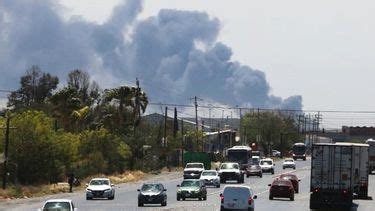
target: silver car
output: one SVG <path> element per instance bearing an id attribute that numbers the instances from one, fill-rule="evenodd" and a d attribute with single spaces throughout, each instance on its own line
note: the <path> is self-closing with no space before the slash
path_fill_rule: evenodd
<path id="1" fill-rule="evenodd" d="M 204 170 L 201 175 L 200 178 L 200 180 L 204 181 L 205 185 L 207 186 L 211 185 L 216 187 L 219 188 L 220 188 L 220 178 L 217 171 L 215 170 Z"/>
<path id="2" fill-rule="evenodd" d="M 86 184 L 87 188 L 86 189 L 86 199 L 89 200 L 95 198 L 108 198 L 109 200 L 113 200 L 115 197 L 115 193 L 114 184 L 111 184 L 111 181 L 107 178 L 95 178 L 91 180 L 89 184 Z"/>

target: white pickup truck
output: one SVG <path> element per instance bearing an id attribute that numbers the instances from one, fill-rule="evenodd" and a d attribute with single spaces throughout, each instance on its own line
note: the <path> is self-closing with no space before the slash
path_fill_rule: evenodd
<path id="1" fill-rule="evenodd" d="M 204 165 L 203 163 L 187 163 L 184 169 L 184 176 L 183 174 L 184 179 L 199 179 L 201 175 L 201 173 L 205 170 Z"/>

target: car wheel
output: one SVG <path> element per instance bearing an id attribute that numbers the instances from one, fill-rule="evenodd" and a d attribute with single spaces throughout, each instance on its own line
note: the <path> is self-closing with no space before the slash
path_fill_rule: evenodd
<path id="1" fill-rule="evenodd" d="M 273 169 L 271 173 L 274 174 L 274 170 Z"/>
<path id="2" fill-rule="evenodd" d="M 285 167 L 282 168 L 285 169 Z"/>
<path id="3" fill-rule="evenodd" d="M 254 211 L 254 208 L 248 208 L 248 211 Z"/>
<path id="4" fill-rule="evenodd" d="M 217 187 L 215 188 L 220 188 L 220 184 L 219 184 L 215 186 Z"/>
<path id="5" fill-rule="evenodd" d="M 262 174 L 261 173 L 259 177 L 262 178 Z"/>
<path id="6" fill-rule="evenodd" d="M 180 197 L 177 196 L 177 201 L 180 201 Z"/>
<path id="7" fill-rule="evenodd" d="M 185 201 L 185 198 L 182 198 L 183 201 Z"/>
<path id="8" fill-rule="evenodd" d="M 138 202 L 138 207 L 143 207 L 143 202 L 142 204 L 139 200 Z"/>
<path id="9" fill-rule="evenodd" d="M 167 206 L 167 202 L 165 201 L 161 203 L 161 206 Z"/>
<path id="10" fill-rule="evenodd" d="M 248 179 L 250 175 L 246 174 L 246 176 Z"/>
<path id="11" fill-rule="evenodd" d="M 299 193 L 299 189 L 296 189 L 295 193 Z"/>
<path id="12" fill-rule="evenodd" d="M 271 195 L 269 195 L 269 200 L 273 200 L 273 196 Z"/>
<path id="13" fill-rule="evenodd" d="M 297 167 L 292 168 L 295 170 L 296 168 Z"/>
<path id="14" fill-rule="evenodd" d="M 290 201 L 294 201 L 294 195 L 290 197 Z"/>
<path id="15" fill-rule="evenodd" d="M 207 196 L 206 194 L 203 198 L 203 200 L 205 200 L 206 202 L 207 198 Z"/>
<path id="16" fill-rule="evenodd" d="M 91 197 L 87 197 L 86 195 L 86 200 L 91 200 L 92 198 Z"/>
<path id="17" fill-rule="evenodd" d="M 198 197 L 198 200 L 201 201 L 202 201 L 203 197 Z"/>

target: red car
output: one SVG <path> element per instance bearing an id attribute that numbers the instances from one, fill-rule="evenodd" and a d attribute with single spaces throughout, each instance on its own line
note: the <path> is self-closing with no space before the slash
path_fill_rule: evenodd
<path id="1" fill-rule="evenodd" d="M 291 181 L 294 189 L 296 194 L 297 193 L 299 192 L 299 183 L 300 179 L 298 179 L 298 177 L 294 174 L 281 174 L 279 178 L 282 179 L 286 179 Z"/>
<path id="2" fill-rule="evenodd" d="M 294 201 L 294 189 L 292 184 L 290 180 L 277 178 L 272 182 L 274 183 L 267 185 L 270 186 L 269 199 L 272 200 L 273 200 L 274 197 L 287 198 L 288 198 L 292 201 Z"/>

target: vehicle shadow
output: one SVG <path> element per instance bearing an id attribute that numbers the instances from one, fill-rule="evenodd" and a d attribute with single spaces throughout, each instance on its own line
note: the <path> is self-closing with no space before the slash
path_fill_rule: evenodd
<path id="1" fill-rule="evenodd" d="M 288 198 L 274 198 L 271 200 L 269 201 L 287 201 L 294 202 L 292 201 Z"/>
<path id="2" fill-rule="evenodd" d="M 311 209 L 311 211 L 346 211 L 344 210 L 351 211 L 357 211 L 359 206 L 357 203 L 352 203 L 352 207 L 349 209 L 338 208 L 334 208 L 330 207 L 321 209 Z"/>

